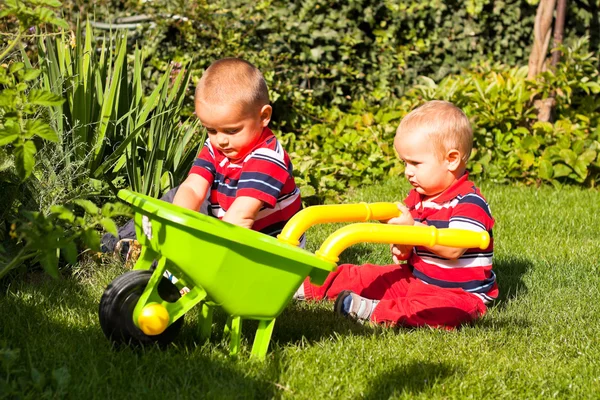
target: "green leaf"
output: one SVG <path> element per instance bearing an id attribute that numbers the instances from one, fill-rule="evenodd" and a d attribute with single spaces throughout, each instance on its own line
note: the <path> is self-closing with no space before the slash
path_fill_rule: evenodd
<path id="1" fill-rule="evenodd" d="M 557 178 L 567 176 L 572 172 L 572 169 L 566 165 L 561 163 L 557 163 L 559 164 L 554 165 L 554 178 Z"/>
<path id="2" fill-rule="evenodd" d="M 14 103 L 15 99 L 15 95 L 13 91 L 7 90 L 3 90 L 5 91 L 0 92 L 0 107 L 12 107 Z"/>
<path id="3" fill-rule="evenodd" d="M 28 96 L 28 101 L 33 104 L 44 106 L 56 106 L 60 105 L 65 101 L 62 97 L 51 92 L 46 90 L 36 89 L 32 89 Z"/>
<path id="4" fill-rule="evenodd" d="M 585 145 L 583 140 L 577 140 L 571 145 L 571 149 L 578 155 L 579 155 L 584 152 Z"/>
<path id="5" fill-rule="evenodd" d="M 581 182 L 583 182 L 587 176 L 588 174 L 588 170 L 587 165 L 589 165 L 582 160 L 578 159 L 575 164 L 574 169 L 573 167 L 574 170 L 581 179 Z"/>
<path id="6" fill-rule="evenodd" d="M 28 81 L 36 79 L 40 74 L 42 71 L 38 69 L 26 69 L 25 73 L 23 76 L 23 81 Z"/>
<path id="7" fill-rule="evenodd" d="M 537 121 L 539 122 L 534 123 L 533 128 L 537 130 L 537 129 L 541 129 L 542 131 L 546 133 L 550 133 L 554 131 L 554 129 L 553 125 L 549 122 Z"/>
<path id="8" fill-rule="evenodd" d="M 13 130 L 9 130 L 5 128 L 0 128 L 0 146 L 4 146 L 17 140 L 20 136 L 18 132 L 15 133 Z"/>
<path id="9" fill-rule="evenodd" d="M 59 140 L 58 136 L 55 130 L 47 123 L 40 119 L 34 120 L 28 120 L 25 127 L 27 132 L 27 137 L 32 137 L 33 135 L 37 135 L 49 141 L 57 143 Z"/>
<path id="10" fill-rule="evenodd" d="M 54 25 L 55 25 L 64 29 L 70 29 L 70 25 L 64 20 L 60 18 L 52 18 L 47 22 L 49 22 Z"/>
<path id="11" fill-rule="evenodd" d="M 57 216 L 59 219 L 67 221 L 72 222 L 75 220 L 75 216 L 71 210 L 66 207 L 62 205 L 54 205 L 50 207 L 50 211 L 53 213 L 58 214 Z"/>
<path id="12" fill-rule="evenodd" d="M 31 173 L 34 167 L 35 163 L 35 155 L 37 150 L 34 143 L 29 140 L 24 142 L 22 146 L 16 146 L 14 150 L 15 162 L 16 169 L 19 176 L 22 180 L 26 179 Z"/>
<path id="13" fill-rule="evenodd" d="M 121 203 L 105 203 L 102 207 L 102 216 L 110 218 L 117 216 L 126 216 L 130 217 L 132 214 L 131 208 L 127 204 Z"/>
<path id="14" fill-rule="evenodd" d="M 478 175 L 482 173 L 483 171 L 483 167 L 481 163 L 480 162 L 476 162 L 475 164 L 474 162 L 470 169 L 470 174 L 474 175 Z"/>
<path id="15" fill-rule="evenodd" d="M 592 82 L 587 82 L 586 85 L 589 89 L 590 88 L 593 93 L 596 94 L 600 93 L 600 84 L 597 82 L 590 81 Z"/>
<path id="16" fill-rule="evenodd" d="M 91 249 L 95 251 L 100 251 L 100 246 L 101 242 L 100 237 L 98 233 L 95 229 L 91 228 L 89 228 L 84 231 L 82 235 L 83 240 L 86 245 Z"/>
<path id="17" fill-rule="evenodd" d="M 108 218 L 102 218 L 100 222 L 100 223 L 109 234 L 110 232 L 113 236 L 118 237 L 118 229 L 116 224 L 112 219 Z"/>
<path id="18" fill-rule="evenodd" d="M 538 173 L 541 178 L 547 180 L 553 179 L 552 178 L 554 173 L 552 164 L 549 160 L 542 159 L 540 162 Z"/>
<path id="19" fill-rule="evenodd" d="M 44 269 L 48 274 L 54 278 L 58 278 L 59 274 L 58 269 L 58 258 L 56 253 L 56 249 L 48 249 L 44 251 L 39 259 L 40 263 Z"/>
<path id="20" fill-rule="evenodd" d="M 534 164 L 535 158 L 533 154 L 531 153 L 526 153 L 519 155 L 522 161 L 522 166 L 524 170 L 526 170 Z"/>
<path id="21" fill-rule="evenodd" d="M 24 68 L 25 67 L 24 63 L 20 62 L 18 62 L 10 65 L 9 70 L 10 73 L 13 74 L 18 71 Z"/>
<path id="22" fill-rule="evenodd" d="M 85 212 L 93 216 L 94 216 L 98 215 L 99 211 L 99 209 L 94 203 L 89 200 L 81 199 L 77 199 L 73 201 L 73 202 L 81 207 L 85 210 Z"/>
<path id="23" fill-rule="evenodd" d="M 77 263 L 77 259 L 78 253 L 77 248 L 74 242 L 69 242 L 67 245 L 61 248 L 62 252 L 63 255 L 65 259 L 69 264 L 73 265 Z"/>
<path id="24" fill-rule="evenodd" d="M 578 160 L 581 160 L 588 164 L 592 163 L 595 160 L 596 156 L 596 151 L 589 149 L 585 151 L 578 157 Z"/>
<path id="25" fill-rule="evenodd" d="M 576 156 L 575 152 L 570 149 L 564 149 L 564 148 L 560 150 L 560 154 L 561 158 L 565 163 L 571 167 L 574 167 L 575 163 L 577 159 L 577 154 Z"/>
<path id="26" fill-rule="evenodd" d="M 522 144 L 523 149 L 528 150 L 535 150 L 540 147 L 539 146 L 540 144 L 535 136 L 526 136 L 523 140 L 521 146 Z"/>
<path id="27" fill-rule="evenodd" d="M 303 198 L 305 197 L 310 197 L 315 195 L 316 193 L 316 191 L 314 187 L 312 186 L 306 185 L 299 188 Z"/>

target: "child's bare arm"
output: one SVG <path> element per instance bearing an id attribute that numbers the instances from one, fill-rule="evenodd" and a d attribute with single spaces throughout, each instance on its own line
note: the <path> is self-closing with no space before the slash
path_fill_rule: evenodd
<path id="1" fill-rule="evenodd" d="M 435 254 L 441 257 L 448 259 L 453 260 L 457 259 L 465 253 L 467 249 L 463 248 L 450 247 L 438 245 L 434 245 L 433 247 L 425 247 Z M 413 226 L 428 226 L 419 222 L 415 222 Z"/>
<path id="2" fill-rule="evenodd" d="M 227 211 L 222 219 L 224 221 L 251 229 L 258 213 L 264 204 L 261 200 L 247 196 L 241 196 L 236 198 Z"/>
<path id="3" fill-rule="evenodd" d="M 209 182 L 201 176 L 196 174 L 191 174 L 186 179 L 179 187 L 173 200 L 173 204 L 196 211 L 199 211 L 201 206 L 204 201 L 209 190 Z"/>

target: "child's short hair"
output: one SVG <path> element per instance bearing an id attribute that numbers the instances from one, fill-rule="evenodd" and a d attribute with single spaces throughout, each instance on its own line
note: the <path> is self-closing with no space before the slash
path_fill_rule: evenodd
<path id="1" fill-rule="evenodd" d="M 268 89 L 264 78 L 261 72 L 251 63 L 242 59 L 236 58 L 223 58 L 212 63 L 204 72 L 196 88 L 195 95 L 197 100 L 199 95 L 209 102 L 239 102 L 245 105 L 250 105 L 260 107 L 270 104 Z"/>
<path id="2" fill-rule="evenodd" d="M 461 152 L 463 162 L 467 162 L 471 153 L 473 142 L 473 132 L 468 118 L 462 110 L 451 103 L 446 101 L 434 100 L 425 103 L 407 114 L 402 120 L 397 130 L 397 134 L 403 132 L 420 130 L 422 134 L 428 134 L 435 148 L 438 152 L 441 158 L 451 149 L 456 149 Z"/>

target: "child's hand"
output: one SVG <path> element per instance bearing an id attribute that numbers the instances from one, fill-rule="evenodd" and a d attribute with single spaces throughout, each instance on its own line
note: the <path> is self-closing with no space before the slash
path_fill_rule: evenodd
<path id="1" fill-rule="evenodd" d="M 392 255 L 392 259 L 395 264 L 400 264 L 400 262 L 408 259 L 414 247 L 410 245 L 392 244 L 390 246 Z M 401 204 L 397 204 L 398 208 L 401 212 L 400 216 L 393 218 L 387 221 L 388 224 L 401 225 L 413 226 L 415 222 L 410 213 L 407 207 Z"/>
<path id="2" fill-rule="evenodd" d="M 401 204 L 397 204 L 398 209 L 401 211 L 401 215 L 397 217 L 392 218 L 387 221 L 388 224 L 414 226 L 415 222 L 410 213 L 410 212 L 407 207 Z"/>
<path id="3" fill-rule="evenodd" d="M 390 246 L 392 255 L 392 259 L 395 264 L 400 264 L 401 261 L 405 261 L 409 258 L 413 248 L 413 246 L 396 244 L 391 244 Z"/>

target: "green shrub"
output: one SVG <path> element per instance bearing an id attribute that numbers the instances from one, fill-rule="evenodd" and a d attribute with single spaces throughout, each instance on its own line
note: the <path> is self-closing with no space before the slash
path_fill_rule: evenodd
<path id="1" fill-rule="evenodd" d="M 180 70 L 174 70 L 172 64 L 159 76 L 150 93 L 146 96 L 144 61 L 142 51 L 136 47 L 131 56 L 122 32 L 111 34 L 100 43 L 94 43 L 92 30 L 88 22 L 84 30 L 77 26 L 74 42 L 66 35 L 45 38 L 38 46 L 38 61 L 42 65 L 44 86 L 49 90 L 68 99 L 63 105 L 54 107 L 51 119 L 59 132 L 66 165 L 76 161 L 85 164 L 88 172 L 86 179 L 92 178 L 101 181 L 115 189 L 119 186 L 128 187 L 135 191 L 157 197 L 183 180 L 191 164 L 201 138 L 196 132 L 199 124 L 194 117 L 182 122 L 180 116 L 189 86 L 191 71 L 186 65 Z M 72 182 L 77 185 L 83 182 Z"/>
<path id="2" fill-rule="evenodd" d="M 436 83 L 431 78 L 421 78 L 422 83 L 413 87 L 397 101 L 379 106 L 356 100 L 348 112 L 333 109 L 321 115 L 322 122 L 308 125 L 303 135 L 282 134 L 284 143 L 291 155 L 304 199 L 311 203 L 340 201 L 340 197 L 350 188 L 382 179 L 388 174 L 397 174 L 403 171 L 402 166 L 396 162 L 392 142 L 399 120 L 410 110 L 428 100 L 439 99 L 451 101 L 466 112 L 474 126 L 474 150 L 468 167 L 473 177 L 498 182 L 522 182 L 526 184 L 550 183 L 556 186 L 564 184 L 582 184 L 586 186 L 596 186 L 600 180 L 600 102 L 597 95 L 600 90 L 600 76 L 595 66 L 598 60 L 588 51 L 585 38 L 564 49 L 564 56 L 556 71 L 544 73 L 540 81 L 527 81 L 527 67 L 513 68 L 499 64 L 493 65 L 486 63 L 465 71 L 459 75 L 451 75 Z M 537 122 L 537 114 L 534 105 L 535 100 L 546 96 L 555 91 L 557 104 L 554 123 Z"/>
<path id="3" fill-rule="evenodd" d="M 496 0 L 477 0 L 465 2 L 451 2 L 440 0 L 409 2 L 362 0 L 355 1 L 301 0 L 286 1 L 276 0 L 251 1 L 225 0 L 195 2 L 193 6 L 177 2 L 160 0 L 140 3 L 128 2 L 128 13 L 142 13 L 152 16 L 155 24 L 143 27 L 136 37 L 153 57 L 152 62 L 157 68 L 164 68 L 171 60 L 186 61 L 193 55 L 198 61 L 196 66 L 198 73 L 214 60 L 226 56 L 243 57 L 256 64 L 268 76 L 269 86 L 279 99 L 282 110 L 276 117 L 278 121 L 295 124 L 295 117 L 303 121 L 304 102 L 328 106 L 337 105 L 345 111 L 353 101 L 363 97 L 377 101 L 393 95 L 399 96 L 423 74 L 437 81 L 449 74 L 456 74 L 472 63 L 492 59 L 511 65 L 525 64 L 529 54 L 537 1 L 523 0 L 509 2 Z M 591 50 L 600 51 L 600 33 L 596 28 L 600 22 L 597 0 L 570 3 L 565 33 L 568 37 L 591 36 Z M 124 11 L 112 8 L 111 12 L 123 15 Z M 296 114 L 292 113 L 291 106 L 301 110 Z M 111 19 L 113 15 L 105 14 L 105 18 Z"/>
<path id="4" fill-rule="evenodd" d="M 527 68 L 510 68 L 501 65 L 493 66 L 486 64 L 459 75 L 446 78 L 437 85 L 431 81 L 424 85 L 416 86 L 407 96 L 425 99 L 446 99 L 461 107 L 473 121 L 475 150 L 470 165 L 472 173 L 497 182 L 516 181 L 532 184 L 544 181 L 559 186 L 564 183 L 584 184 L 588 186 L 595 186 L 600 178 L 598 167 L 599 133 L 597 128 L 600 117 L 600 102 L 595 95 L 600 92 L 600 76 L 596 67 L 598 60 L 587 49 L 587 38 L 575 42 L 571 47 L 564 47 L 562 61 L 554 72 L 545 72 L 538 81 L 526 81 Z M 556 94 L 555 120 L 554 124 L 537 122 L 537 115 L 533 105 L 536 100 L 548 97 L 552 93 Z"/>

